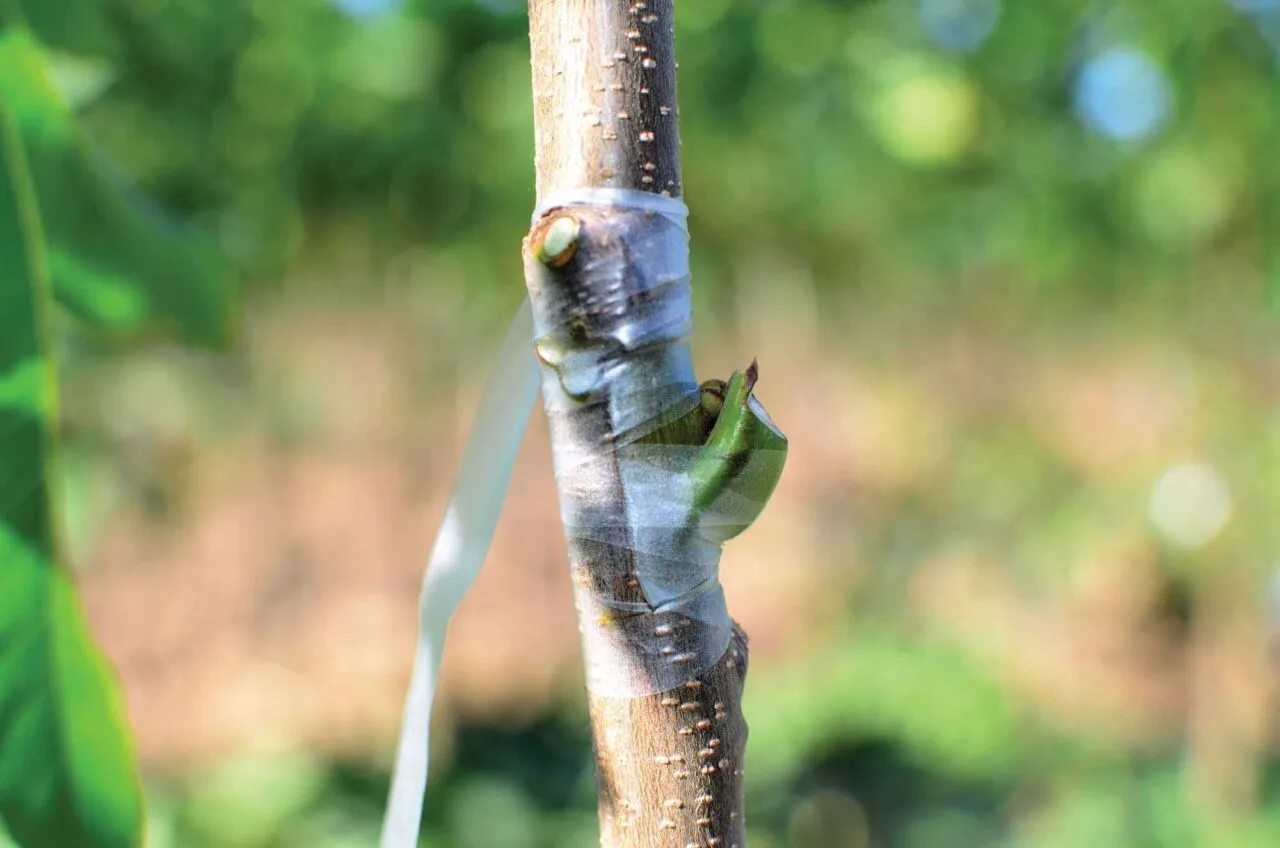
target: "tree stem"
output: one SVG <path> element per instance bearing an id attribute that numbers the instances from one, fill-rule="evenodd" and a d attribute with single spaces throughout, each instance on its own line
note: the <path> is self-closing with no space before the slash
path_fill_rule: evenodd
<path id="1" fill-rule="evenodd" d="M 537 188 L 540 199 L 559 189 L 590 186 L 639 189 L 678 197 L 682 194 L 672 0 L 529 0 L 534 99 Z"/>
<path id="2" fill-rule="evenodd" d="M 672 0 L 529 0 L 539 200 L 562 190 L 588 187 L 633 189 L 679 197 L 681 187 Z M 604 848 L 744 848 L 742 773 L 747 731 L 740 706 L 747 661 L 746 638 L 736 626 L 728 651 L 708 671 L 672 690 L 630 699 L 588 695 L 595 752 L 602 841 Z M 609 397 L 660 385 L 688 385 L 695 382 L 686 340 L 662 348 L 627 352 L 617 374 L 593 394 L 593 402 L 574 409 L 558 373 L 544 363 L 543 397 L 551 416 L 551 436 L 557 455 L 592 456 L 574 469 L 573 495 L 590 485 L 593 504 L 612 515 L 626 515 L 625 495 L 615 453 L 592 454 L 592 449 L 616 435 Z M 549 222 L 536 222 L 524 248 L 526 276 L 535 313 L 555 324 L 570 317 L 553 313 L 565 303 L 579 304 L 575 319 L 588 325 L 604 318 L 591 312 L 591 305 L 618 295 L 590 290 L 601 278 L 576 272 L 573 264 L 551 275 L 537 249 Z M 638 600 L 629 550 L 568 534 L 570 565 L 580 616 L 593 592 L 623 603 Z M 602 256 L 612 248 L 608 213 L 581 213 L 581 251 Z M 567 482 L 560 473 L 562 496 Z"/>

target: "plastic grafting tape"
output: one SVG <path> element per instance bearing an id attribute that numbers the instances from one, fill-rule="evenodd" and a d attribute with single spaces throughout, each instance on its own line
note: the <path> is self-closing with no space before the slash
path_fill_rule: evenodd
<path id="1" fill-rule="evenodd" d="M 584 207 L 618 214 L 629 239 L 625 265 L 609 261 L 584 272 L 639 281 L 645 295 L 641 305 L 618 311 L 612 331 L 618 345 L 578 364 L 604 375 L 636 347 L 666 348 L 689 380 L 644 385 L 640 390 L 613 392 L 608 396 L 614 431 L 594 445 L 557 448 L 555 458 L 566 536 L 629 550 L 646 601 L 622 603 L 600 593 L 577 593 L 590 691 L 606 697 L 640 697 L 678 686 L 707 670 L 727 649 L 732 627 L 717 576 L 722 542 L 759 512 L 760 501 L 730 490 L 698 512 L 688 471 L 696 446 L 648 444 L 643 438 L 695 409 L 699 402 L 685 343 L 691 317 L 687 242 L 687 207 L 679 200 L 634 190 L 589 188 L 555 192 L 539 203 L 533 221 L 559 208 Z M 569 328 L 533 322 L 527 299 L 511 326 L 488 381 L 423 582 L 418 642 L 380 845 L 384 848 L 416 847 L 428 767 L 428 728 L 448 622 L 483 564 L 510 479 L 516 452 L 537 392 L 538 374 L 528 347 L 531 338 L 552 339 Z M 626 495 L 625 515 L 606 515 L 591 499 L 573 495 L 591 490 L 589 472 L 603 454 L 614 454 Z M 580 404 L 562 392 L 547 393 L 548 416 L 569 415 Z"/>
<path id="2" fill-rule="evenodd" d="M 638 698 L 680 686 L 710 669 L 727 648 L 733 631 L 718 576 L 722 540 L 713 526 L 721 521 L 695 505 L 696 488 L 689 472 L 700 446 L 649 443 L 644 438 L 692 411 L 700 402 L 687 347 L 692 308 L 688 261 L 687 209 L 681 201 L 646 192 L 614 189 L 573 189 L 545 197 L 534 215 L 535 223 L 556 212 L 587 218 L 615 249 L 600 251 L 577 267 L 574 289 L 593 297 L 593 339 L 590 345 L 574 344 L 572 318 L 581 309 L 573 294 L 549 289 L 535 314 L 535 333 L 556 377 L 544 376 L 544 395 L 553 426 L 593 405 L 606 404 L 611 430 L 594 441 L 558 440 L 553 451 L 567 538 L 610 548 L 629 562 L 645 602 L 621 601 L 608 592 L 580 586 L 576 594 L 589 690 L 598 696 Z M 627 377 L 640 349 L 648 360 L 672 365 Z M 625 496 L 619 502 L 606 479 L 594 480 L 592 474 L 615 476 Z M 717 500 L 716 508 L 730 508 L 731 496 Z"/>

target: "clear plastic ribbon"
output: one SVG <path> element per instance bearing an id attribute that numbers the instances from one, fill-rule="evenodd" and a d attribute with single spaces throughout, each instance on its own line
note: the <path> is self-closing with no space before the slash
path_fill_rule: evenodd
<path id="1" fill-rule="evenodd" d="M 538 371 L 530 349 L 532 326 L 529 302 L 525 300 L 510 326 L 484 390 L 477 415 L 463 453 L 454 487 L 428 562 L 419 601 L 419 635 L 380 843 L 381 848 L 412 848 L 417 845 L 428 767 L 430 718 L 449 621 L 483 565 L 504 502 L 523 433 L 537 396 Z"/>

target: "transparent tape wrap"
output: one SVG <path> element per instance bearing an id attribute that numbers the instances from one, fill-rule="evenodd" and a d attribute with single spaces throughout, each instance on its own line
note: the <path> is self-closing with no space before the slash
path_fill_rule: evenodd
<path id="1" fill-rule="evenodd" d="M 750 495 L 750 486 L 724 486 L 710 501 L 699 469 L 709 460 L 701 441 L 689 444 L 687 418 L 697 415 L 701 395 L 689 357 L 691 305 L 686 206 L 677 200 L 639 191 L 589 189 L 548 197 L 535 215 L 535 223 L 554 209 L 581 219 L 585 253 L 571 269 L 574 285 L 546 284 L 533 304 L 538 355 L 544 366 L 543 397 L 553 431 L 554 459 L 563 521 L 574 559 L 576 599 L 583 640 L 588 690 L 603 697 L 639 697 L 675 688 L 705 672 L 726 653 L 733 630 L 718 575 L 722 543 L 745 527 L 763 507 L 763 499 Z M 734 479 L 750 481 L 750 467 Z M 746 465 L 767 459 L 748 454 Z"/>
<path id="2" fill-rule="evenodd" d="M 686 207 L 680 201 L 630 190 L 588 189 L 548 197 L 534 215 L 535 226 L 550 209 L 578 210 L 591 238 L 573 268 L 575 286 L 556 285 L 556 272 L 536 262 L 527 269 L 531 290 L 545 274 L 539 298 L 525 302 L 513 322 L 489 377 L 422 584 L 418 640 L 380 844 L 384 848 L 417 846 L 429 761 L 429 723 L 448 624 L 485 560 L 540 379 L 528 346 L 532 337 L 541 361 L 544 402 L 556 437 L 554 457 L 563 519 L 573 555 L 575 589 L 590 691 L 601 696 L 635 698 L 677 687 L 707 671 L 726 652 L 733 630 L 717 575 L 722 543 L 743 530 L 760 512 L 786 456 L 783 447 L 720 454 L 706 442 L 714 416 L 706 412 L 708 392 L 695 382 L 687 341 L 691 320 Z M 748 399 L 752 421 L 777 432 L 753 397 Z"/>

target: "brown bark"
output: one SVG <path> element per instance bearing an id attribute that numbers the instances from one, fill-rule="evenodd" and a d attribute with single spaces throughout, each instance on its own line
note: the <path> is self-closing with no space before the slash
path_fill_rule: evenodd
<path id="1" fill-rule="evenodd" d="M 681 187 L 672 0 L 530 0 L 538 197 L 545 198 L 559 189 L 589 187 L 628 188 L 679 196 Z M 740 705 L 747 660 L 746 638 L 737 627 L 726 655 L 703 675 L 674 690 L 635 699 L 590 696 L 603 847 L 615 848 L 744 848 L 743 761 L 747 731 Z M 572 537 L 568 540 L 575 591 L 610 591 L 617 601 L 635 601 L 635 582 L 612 579 L 629 571 L 626 550 Z M 552 442 L 569 445 L 613 433 L 606 402 L 571 420 L 552 421 Z M 591 470 L 601 499 L 622 501 L 621 483 L 607 455 Z M 679 356 L 636 364 L 646 379 L 689 380 Z M 542 229 L 540 221 L 525 244 L 526 268 L 537 312 L 541 272 L 530 247 Z M 590 253 L 592 225 L 585 219 L 580 250 Z M 570 272 L 557 278 L 556 285 L 582 285 Z M 553 379 L 545 380 L 544 392 L 559 390 Z"/>
<path id="2" fill-rule="evenodd" d="M 529 0 L 535 118 L 537 189 L 540 198 L 559 188 L 607 186 L 681 195 L 679 138 L 672 0 Z"/>

